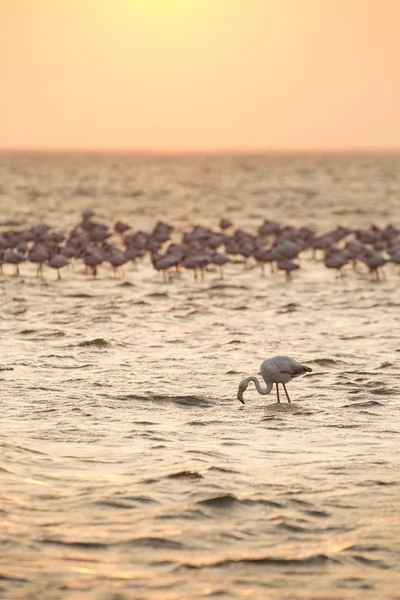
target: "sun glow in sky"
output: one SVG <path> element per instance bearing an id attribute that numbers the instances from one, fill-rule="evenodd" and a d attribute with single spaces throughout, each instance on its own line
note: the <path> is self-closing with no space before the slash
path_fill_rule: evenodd
<path id="1" fill-rule="evenodd" d="M 154 151 L 183 151 L 343 149 L 400 149 L 400 80 L 398 76 L 400 3 L 396 0 L 204 0 L 0 0 L 0 148 L 83 149 L 123 149 Z"/>

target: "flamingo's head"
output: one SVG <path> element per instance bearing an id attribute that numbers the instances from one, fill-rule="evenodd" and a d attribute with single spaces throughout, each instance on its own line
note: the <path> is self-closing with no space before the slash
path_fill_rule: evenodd
<path id="1" fill-rule="evenodd" d="M 245 404 L 243 397 L 243 394 L 247 387 L 247 385 L 245 382 L 241 382 L 239 385 L 237 396 L 238 400 L 243 404 Z"/>

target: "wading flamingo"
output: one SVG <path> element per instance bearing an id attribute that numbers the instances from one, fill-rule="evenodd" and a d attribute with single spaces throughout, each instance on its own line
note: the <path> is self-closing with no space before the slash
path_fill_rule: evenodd
<path id="1" fill-rule="evenodd" d="M 277 356 L 272 358 L 264 360 L 260 368 L 261 374 L 267 386 L 264 390 L 261 387 L 259 381 L 256 377 L 252 376 L 245 379 L 240 382 L 237 396 L 239 401 L 245 404 L 243 397 L 245 391 L 251 381 L 255 384 L 257 391 L 261 394 L 265 395 L 270 393 L 274 383 L 276 384 L 277 402 L 280 403 L 278 384 L 282 384 L 289 404 L 291 401 L 287 392 L 285 384 L 292 379 L 312 370 L 312 369 L 299 363 L 290 357 L 284 356 Z"/>

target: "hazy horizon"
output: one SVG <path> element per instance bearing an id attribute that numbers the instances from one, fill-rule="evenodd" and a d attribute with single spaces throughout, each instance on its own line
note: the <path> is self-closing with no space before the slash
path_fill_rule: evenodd
<path id="1" fill-rule="evenodd" d="M 400 148 L 327 148 L 283 148 L 249 149 L 243 148 L 237 149 L 233 148 L 221 149 L 150 149 L 120 148 L 87 148 L 27 147 L 15 148 L 0 147 L 0 154 L 22 154 L 26 153 L 33 154 L 107 154 L 126 155 L 149 156 L 217 156 L 288 155 L 319 155 L 348 156 L 391 155 L 395 156 L 400 154 Z"/>

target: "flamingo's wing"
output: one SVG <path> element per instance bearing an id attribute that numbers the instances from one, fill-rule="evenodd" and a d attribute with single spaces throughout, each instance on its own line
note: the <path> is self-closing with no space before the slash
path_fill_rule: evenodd
<path id="1" fill-rule="evenodd" d="M 312 369 L 304 365 L 299 364 L 292 367 L 292 373 L 293 373 L 292 377 L 297 377 L 302 375 L 307 372 L 311 372 L 313 370 Z"/>

